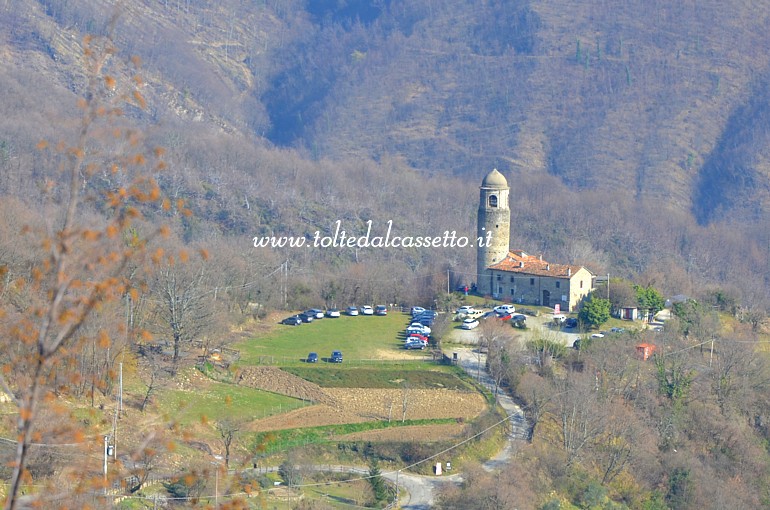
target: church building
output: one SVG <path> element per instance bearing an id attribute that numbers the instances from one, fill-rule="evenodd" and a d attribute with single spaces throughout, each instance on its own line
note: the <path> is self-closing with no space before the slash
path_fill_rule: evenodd
<path id="1" fill-rule="evenodd" d="M 480 294 L 516 303 L 553 307 L 558 304 L 563 311 L 574 311 L 582 300 L 593 288 L 595 276 L 583 266 L 553 263 L 543 260 L 542 255 L 534 256 L 520 250 L 511 251 L 509 245 L 510 229 L 509 187 L 506 178 L 495 168 L 483 179 L 480 189 L 480 200 L 478 214 L 477 236 L 486 240 L 490 231 L 491 239 L 488 245 L 480 245 L 477 249 L 477 289 Z"/>

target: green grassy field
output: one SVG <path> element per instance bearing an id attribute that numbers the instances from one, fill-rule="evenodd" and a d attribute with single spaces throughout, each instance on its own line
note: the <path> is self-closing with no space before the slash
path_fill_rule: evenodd
<path id="1" fill-rule="evenodd" d="M 207 390 L 198 390 L 194 393 L 181 390 L 171 390 L 160 393 L 157 402 L 158 408 L 163 409 L 183 425 L 200 420 L 204 417 L 211 421 L 216 421 L 219 417 L 226 415 L 236 420 L 245 419 L 252 420 L 275 414 L 279 414 L 305 405 L 301 400 L 260 390 L 223 383 L 213 382 Z"/>
<path id="2" fill-rule="evenodd" d="M 258 364 L 265 355 L 281 359 L 288 363 L 294 362 L 299 363 L 312 351 L 319 353 L 319 364 L 323 364 L 333 350 L 341 350 L 346 360 L 375 358 L 374 350 L 384 348 L 401 349 L 403 344 L 403 332 L 408 323 L 409 315 L 398 312 L 392 312 L 385 316 L 343 316 L 339 318 L 326 318 L 297 326 L 277 325 L 266 335 L 238 343 L 235 347 L 241 351 L 240 365 Z M 416 358 L 424 354 L 423 351 L 411 351 Z"/>

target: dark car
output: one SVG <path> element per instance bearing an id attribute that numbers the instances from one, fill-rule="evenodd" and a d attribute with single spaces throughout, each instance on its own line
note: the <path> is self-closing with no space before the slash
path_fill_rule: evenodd
<path id="1" fill-rule="evenodd" d="M 342 363 L 343 361 L 343 356 L 341 351 L 333 351 L 329 360 L 332 363 Z"/>
<path id="2" fill-rule="evenodd" d="M 422 317 L 424 318 L 420 318 L 418 322 L 423 325 L 429 327 L 431 327 L 434 323 L 434 319 L 429 317 Z"/>
<path id="3" fill-rule="evenodd" d="M 566 319 L 564 325 L 568 328 L 574 328 L 578 326 L 578 320 L 575 318 L 571 317 Z"/>
<path id="4" fill-rule="evenodd" d="M 324 318 L 324 313 L 322 310 L 313 308 L 315 309 L 310 309 L 304 312 L 304 313 L 312 316 L 316 319 L 320 319 Z"/>
<path id="5" fill-rule="evenodd" d="M 377 305 L 375 308 L 374 313 L 375 315 L 382 316 L 387 315 L 387 307 L 383 305 Z"/>
<path id="6" fill-rule="evenodd" d="M 306 312 L 298 315 L 298 316 L 302 321 L 303 322 L 308 323 L 312 322 L 315 318 L 314 314 L 309 314 Z"/>
<path id="7" fill-rule="evenodd" d="M 423 342 L 419 340 L 415 339 L 413 340 L 407 340 L 404 344 L 404 349 L 409 350 L 417 349 L 424 350 L 425 346 L 424 342 Z"/>
<path id="8" fill-rule="evenodd" d="M 310 352 L 307 357 L 306 362 L 309 363 L 316 363 L 318 360 L 318 354 L 315 352 Z"/>
<path id="9" fill-rule="evenodd" d="M 295 315 L 294 316 L 288 317 L 282 320 L 281 322 L 282 324 L 296 326 L 301 324 L 302 320 L 299 316 Z"/>

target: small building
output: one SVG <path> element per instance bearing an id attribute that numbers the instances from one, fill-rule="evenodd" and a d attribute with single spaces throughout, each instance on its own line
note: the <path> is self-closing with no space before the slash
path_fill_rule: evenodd
<path id="1" fill-rule="evenodd" d="M 656 346 L 652 344 L 643 343 L 636 346 L 637 355 L 644 361 L 648 360 L 653 354 L 656 348 Z"/>
<path id="2" fill-rule="evenodd" d="M 634 306 L 622 306 L 617 309 L 617 317 L 622 320 L 629 320 L 633 321 L 638 319 L 638 308 Z"/>

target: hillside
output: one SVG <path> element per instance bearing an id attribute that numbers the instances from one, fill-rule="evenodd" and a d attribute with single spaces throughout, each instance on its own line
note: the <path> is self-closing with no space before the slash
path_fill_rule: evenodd
<path id="1" fill-rule="evenodd" d="M 235 1 L 212 4 L 190 1 L 134 2 L 118 19 L 117 42 L 126 53 L 141 55 L 155 96 L 155 116 L 208 122 L 280 145 L 303 147 L 317 157 L 404 157 L 410 165 L 425 172 L 478 177 L 483 169 L 495 166 L 513 173 L 545 172 L 556 176 L 571 188 L 597 190 L 655 199 L 694 214 L 700 222 L 764 217 L 767 201 L 768 165 L 764 154 L 769 38 L 766 33 L 767 10 L 750 3 L 698 2 L 673 6 L 663 2 L 628 1 L 610 10 L 602 3 L 525 2 L 521 3 L 452 1 L 434 7 L 430 1 L 351 3 L 342 8 L 335 2 L 243 4 Z M 77 41 L 83 32 L 102 29 L 111 10 L 109 2 L 44 1 L 8 4 L 2 25 L 6 72 L 15 76 L 20 68 L 30 69 L 70 89 L 76 80 Z"/>
<path id="2" fill-rule="evenodd" d="M 421 353 L 403 349 L 404 310 L 415 305 L 453 313 L 462 304 L 492 307 L 491 297 L 449 292 L 477 280 L 474 246 L 481 177 L 497 167 L 510 185 L 510 246 L 550 261 L 584 266 L 609 283 L 582 304 L 578 350 L 563 344 L 554 330 L 532 328 L 532 343 L 496 319 L 477 327 L 477 378 L 485 349 L 493 377 L 522 403 L 533 427 L 509 474 L 474 473 L 473 459 L 491 458 L 498 438 L 488 437 L 461 454 L 466 484 L 434 495 L 441 508 L 469 508 L 481 493 L 497 508 L 754 508 L 767 504 L 770 481 L 767 324 L 770 301 L 769 35 L 767 2 L 563 2 L 352 0 L 135 0 L 18 0 L 0 2 L 0 367 L 0 396 L 7 396 L 1 433 L 8 510 L 59 499 L 67 507 L 110 506 L 100 462 L 117 427 L 117 389 L 125 377 L 128 414 L 112 482 L 124 473 L 186 475 L 160 490 L 197 500 L 213 474 L 215 506 L 220 491 L 249 492 L 253 481 L 268 490 L 275 482 L 265 476 L 224 487 L 228 468 L 213 473 L 209 458 L 221 438 L 227 465 L 235 427 L 247 434 L 235 445 L 244 467 L 280 455 L 283 481 L 312 454 L 325 463 L 379 459 L 392 465 L 414 466 L 446 446 L 414 440 L 420 434 L 481 436 L 497 419 L 474 392 L 463 411 L 451 383 L 431 364 L 412 372 Z M 292 328 L 281 320 L 303 310 L 353 306 L 388 304 L 392 314 L 371 320 L 342 317 Z M 313 243 L 342 231 L 353 237 L 468 238 L 468 245 L 382 247 Z M 674 298 L 671 320 L 653 330 L 610 319 L 604 291 L 614 306 L 660 309 L 665 298 Z M 386 431 L 401 445 L 350 444 L 373 439 L 367 421 L 388 419 L 401 400 L 401 425 L 405 425 L 410 391 L 418 430 Z M 444 312 L 431 327 L 437 350 L 446 341 L 453 314 Z M 652 361 L 635 357 L 640 341 L 657 346 Z M 327 364 L 323 356 L 341 348 L 345 364 Z M 372 368 L 368 364 L 393 360 L 413 365 Z M 306 363 L 308 352 L 318 352 L 319 363 Z"/>
<path id="3" fill-rule="evenodd" d="M 0 191 L 24 197 L 28 183 L 47 174 L 32 150 L 40 137 L 54 137 L 63 118 L 74 116 L 75 95 L 83 84 L 80 56 L 82 34 L 112 32 L 122 57 L 140 56 L 148 109 L 129 112 L 170 155 L 171 171 L 159 177 L 164 192 L 190 200 L 197 219 L 180 227 L 186 243 L 217 235 L 246 237 L 269 232 L 304 234 L 330 230 L 337 218 L 362 226 L 366 219 L 398 216 L 401 230 L 422 233 L 474 229 L 476 182 L 494 166 L 515 183 L 513 244 L 587 265 L 596 273 L 640 274 L 669 286 L 672 293 L 690 292 L 708 282 L 727 286 L 767 271 L 770 247 L 766 225 L 770 187 L 767 151 L 767 73 L 770 39 L 765 32 L 767 9 L 747 2 L 651 3 L 632 0 L 610 9 L 602 3 L 470 1 L 302 2 L 203 2 L 195 0 L 141 1 L 119 6 L 115 25 L 109 22 L 116 8 L 108 1 L 26 0 L 0 6 L 0 109 Z M 409 254 L 411 270 L 427 265 L 460 267 L 473 253 L 457 251 L 440 255 Z M 737 260 L 728 252 L 739 248 L 749 256 Z M 345 253 L 344 261 L 358 261 L 358 253 Z M 319 259 L 303 256 L 301 265 Z"/>

